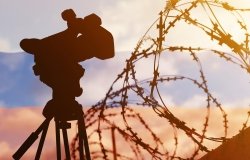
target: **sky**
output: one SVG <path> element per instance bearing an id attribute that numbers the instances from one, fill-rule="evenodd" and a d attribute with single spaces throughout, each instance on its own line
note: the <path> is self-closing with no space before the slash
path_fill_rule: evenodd
<path id="1" fill-rule="evenodd" d="M 140 0 L 134 1 L 130 0 L 122 1 L 106 0 L 108 1 L 98 0 L 94 1 L 84 0 L 77 0 L 73 2 L 70 2 L 66 0 L 61 1 L 57 0 L 52 2 L 48 0 L 44 1 L 38 1 L 26 0 L 22 2 L 16 1 L 5 1 L 1 0 L 1 27 L 0 39 L 1 45 L 1 51 L 20 51 L 19 42 L 25 37 L 32 37 L 41 38 L 63 30 L 66 28 L 66 23 L 61 18 L 61 12 L 65 9 L 71 8 L 75 10 L 76 13 L 80 18 L 92 13 L 95 13 L 101 17 L 103 22 L 103 26 L 108 29 L 112 29 L 112 33 L 114 36 L 117 51 L 124 51 L 132 50 L 135 44 L 145 31 L 145 26 L 149 26 L 154 21 L 165 2 L 163 1 L 157 1 L 152 4 L 151 0 L 141 1 Z M 148 12 L 139 12 L 144 9 Z M 141 5 L 142 1 L 144 5 Z"/>
<path id="2" fill-rule="evenodd" d="M 0 34 L 0 57 L 1 73 L 0 106 L 7 107 L 32 106 L 44 106 L 51 97 L 51 90 L 45 85 L 39 82 L 38 78 L 33 75 L 31 68 L 33 64 L 33 57 L 22 52 L 18 42 L 24 38 L 42 38 L 66 29 L 66 23 L 61 18 L 60 14 L 64 9 L 73 8 L 79 17 L 83 17 L 94 12 L 102 18 L 103 26 L 114 35 L 116 56 L 112 59 L 104 61 L 93 59 L 80 63 L 85 67 L 86 71 L 84 76 L 81 80 L 81 84 L 84 89 L 84 93 L 78 100 L 87 106 L 91 105 L 103 98 L 109 87 L 118 74 L 122 71 L 125 64 L 125 60 L 129 58 L 138 41 L 158 16 L 159 11 L 164 7 L 165 1 L 158 0 L 153 3 L 149 0 L 143 1 L 137 0 L 117 1 L 111 0 L 105 1 L 90 1 L 80 0 L 72 2 L 64 1 L 51 1 L 36 2 L 27 0 L 22 2 L 5 1 L 1 1 L 0 10 L 1 25 Z M 212 56 L 205 54 L 201 58 L 205 72 L 209 81 L 209 86 L 224 103 L 229 106 L 248 106 L 249 83 L 249 75 L 238 67 Z M 180 24 L 168 35 L 166 43 L 171 44 L 202 46 L 206 45 L 211 47 L 219 45 L 210 42 L 206 37 L 203 38 L 201 32 L 189 26 L 183 26 Z M 164 95 L 168 100 L 170 104 L 181 106 L 192 105 L 193 100 L 203 99 L 202 95 L 190 85 L 177 83 L 164 88 Z M 189 62 L 191 60 L 184 56 L 168 56 L 162 57 L 161 64 L 163 70 L 162 74 L 176 74 L 191 75 L 199 70 Z M 142 80 L 146 78 L 152 77 L 152 66 L 148 60 L 143 60 L 137 67 L 138 77 Z M 231 20 L 221 21 L 236 37 L 244 34 L 236 30 Z M 206 21 L 205 13 L 198 9 L 194 12 L 194 16 L 199 15 L 202 20 Z M 246 7 L 247 1 L 242 1 L 239 3 L 231 2 L 233 4 L 240 7 Z M 219 18 L 227 17 L 226 13 L 218 11 Z M 143 72 L 146 67 L 150 72 Z M 191 90 L 193 94 L 185 92 Z M 11 6 L 15 11 L 10 10 Z M 21 81 L 24 85 L 19 85 Z M 179 88 L 184 88 L 181 92 Z M 33 7 L 27 7 L 28 4 Z M 236 86 L 235 82 L 239 82 Z M 246 18 L 246 23 L 249 23 Z"/>
<path id="3" fill-rule="evenodd" d="M 84 90 L 82 96 L 78 98 L 78 101 L 85 106 L 90 106 L 103 98 L 115 78 L 123 69 L 125 65 L 125 60 L 129 58 L 138 41 L 158 16 L 159 11 L 164 8 L 165 0 L 125 0 L 121 1 L 111 0 L 77 0 L 73 1 L 63 0 L 45 0 L 41 1 L 27 0 L 18 1 L 8 0 L 0 0 L 0 18 L 1 22 L 0 31 L 0 117 L 6 121 L 0 120 L 0 146 L 1 150 L 0 155 L 0 160 L 2 154 L 7 159 L 13 151 L 25 138 L 30 133 L 42 122 L 41 109 L 51 97 L 51 90 L 39 81 L 39 78 L 34 76 L 32 69 L 33 63 L 33 57 L 23 52 L 19 46 L 19 42 L 24 38 L 42 38 L 61 31 L 66 28 L 66 23 L 61 18 L 60 14 L 64 9 L 73 8 L 78 16 L 83 17 L 92 13 L 95 13 L 102 18 L 102 26 L 109 30 L 114 36 L 116 53 L 115 58 L 103 61 L 96 59 L 92 59 L 81 63 L 86 70 L 84 77 L 81 80 L 81 85 Z M 233 117 L 233 125 L 242 124 L 244 120 L 240 118 L 246 111 L 250 103 L 250 78 L 248 73 L 237 66 L 229 63 L 217 57 L 212 56 L 207 53 L 202 53 L 201 58 L 204 71 L 207 77 L 209 88 L 216 97 L 229 111 L 233 115 L 232 109 L 244 110 Z M 206 97 L 202 94 L 200 90 L 188 83 L 169 83 L 171 84 L 161 86 L 160 90 L 168 105 L 191 109 L 203 105 Z M 180 74 L 190 76 L 196 76 L 198 69 L 192 62 L 188 56 L 182 55 L 175 56 L 164 56 L 161 60 L 162 73 L 173 74 Z M 181 26 L 176 26 L 177 30 L 170 34 L 167 42 L 170 44 L 192 44 L 197 46 L 205 44 L 210 46 L 210 42 L 206 38 L 202 39 L 197 31 Z M 152 61 L 150 59 L 142 61 L 136 65 L 139 78 L 141 80 L 152 76 Z M 238 1 L 234 0 L 230 0 L 229 2 L 244 8 L 250 8 L 250 3 L 246 0 Z M 226 26 L 234 33 L 236 37 L 241 34 L 230 22 L 225 21 Z M 16 131 L 19 135 L 17 140 L 12 142 L 13 135 Z M 181 115 L 188 119 L 190 113 L 187 114 L 183 111 L 179 111 Z M 14 125 L 21 126 L 25 123 L 27 130 L 23 131 L 23 127 L 8 127 Z M 196 15 L 206 20 L 202 13 L 197 12 Z M 221 13 L 221 19 L 226 20 L 224 13 Z M 250 25 L 250 20 L 246 19 L 246 23 Z M 157 126 L 152 126 L 157 130 Z"/>
<path id="4" fill-rule="evenodd" d="M 0 148 L 1 146 L 0 154 L 0 158 L 4 160 L 12 160 L 11 156 L 31 133 L 34 132 L 43 120 L 43 116 L 40 114 L 41 108 L 19 107 L 10 109 L 4 108 L 0 108 L 0 116 L 5 118 L 5 123 L 0 123 Z M 151 109 L 140 107 L 132 108 L 139 113 L 143 117 L 145 121 L 158 137 L 163 141 L 165 146 L 168 151 L 171 151 L 174 143 L 173 134 L 173 129 L 170 125 L 166 125 L 166 120 L 157 116 Z M 202 129 L 204 114 L 203 109 L 192 108 L 194 109 L 186 108 L 175 108 L 170 108 L 180 118 L 186 122 L 190 126 L 195 128 L 199 133 Z M 246 121 L 244 116 L 248 109 L 246 108 L 235 108 L 227 111 L 230 115 L 234 115 L 230 119 L 228 134 L 230 137 L 238 133 L 242 126 L 242 122 Z M 54 124 L 51 122 L 46 138 L 41 157 L 41 159 L 48 160 L 56 159 L 56 146 L 54 129 Z M 188 137 L 184 136 L 182 132 L 178 132 L 178 144 L 177 155 L 184 157 L 189 157 L 193 152 L 195 147 Z M 220 112 L 217 112 L 214 107 L 211 111 L 212 117 L 209 124 L 209 135 L 214 135 L 223 136 L 223 130 Z M 129 122 L 131 126 L 143 140 L 153 146 L 156 145 L 151 141 L 150 134 L 146 131 L 140 129 L 144 127 L 137 120 L 136 123 Z M 131 157 L 131 152 L 129 147 L 125 147 L 128 145 L 123 138 L 119 138 L 119 133 L 115 131 L 116 138 L 117 152 Z M 39 142 L 37 140 L 24 155 L 22 159 L 26 160 L 33 159 Z M 111 149 L 112 145 L 110 132 L 103 133 L 103 139 L 106 147 Z M 72 129 L 68 130 L 69 140 L 70 140 L 75 136 L 76 122 L 72 122 Z M 116 124 L 123 129 L 125 129 L 122 119 L 122 117 L 115 117 Z M 220 145 L 220 143 L 213 143 L 209 142 L 205 142 L 210 149 L 214 148 Z M 120 108 L 116 108 L 111 111 L 109 109 L 107 112 L 113 113 L 122 111 Z M 96 148 L 92 144 L 90 150 L 94 152 Z M 92 135 L 90 141 L 94 141 L 96 136 L 97 135 Z M 145 153 L 144 153 L 146 160 L 152 158 Z M 96 127 L 96 126 L 88 128 L 88 133 Z M 202 121 L 197 121 L 197 119 L 202 119 Z M 204 153 L 203 153 L 197 157 L 201 157 Z M 27 115 L 24 118 L 23 114 Z"/>
<path id="5" fill-rule="evenodd" d="M 66 23 L 61 18 L 61 12 L 65 9 L 71 8 L 75 10 L 76 14 L 80 17 L 86 16 L 94 12 L 102 18 L 103 26 L 112 32 L 115 42 L 115 48 L 117 56 L 113 59 L 104 62 L 94 59 L 86 62 L 88 66 L 91 65 L 86 71 L 83 81 L 86 94 L 90 90 L 91 94 L 87 94 L 85 99 L 93 100 L 84 104 L 90 105 L 101 99 L 117 75 L 122 69 L 126 58 L 129 58 L 130 54 L 138 40 L 142 36 L 145 31 L 145 26 L 147 27 L 157 18 L 157 12 L 161 9 L 164 2 L 160 1 L 151 6 L 151 1 L 145 1 L 143 6 L 140 5 L 142 1 L 89 1 L 79 0 L 74 2 L 62 1 L 43 1 L 39 2 L 29 1 L 18 2 L 8 1 L 1 1 L 0 10 L 1 25 L 0 36 L 0 52 L 9 53 L 17 53 L 22 52 L 19 46 L 19 42 L 24 38 L 42 38 L 66 29 Z M 6 96 L 10 96 L 10 94 L 2 92 L 0 99 L 1 104 L 12 107 L 29 105 L 30 106 L 39 106 L 44 105 L 51 95 L 51 90 L 44 85 L 39 85 L 39 83 L 35 77 L 31 75 L 30 70 L 32 63 L 32 59 L 30 56 L 17 54 L 19 55 L 6 58 L 6 56 L 1 60 L 3 65 L 1 73 L 10 74 L 10 75 L 5 77 L 1 76 L 4 79 L 2 85 L 9 86 L 5 84 L 11 79 L 11 75 L 16 73 L 6 72 L 11 66 L 16 65 L 16 69 L 20 69 L 24 65 L 26 71 L 16 71 L 18 73 L 22 72 L 23 76 L 33 79 L 31 83 L 35 83 L 37 88 L 41 90 L 38 100 L 31 100 L 31 103 L 21 103 L 17 104 L 11 100 L 11 102 L 5 102 Z M 99 68 L 108 66 L 107 70 L 114 68 L 118 69 L 107 77 L 111 79 L 102 78 L 106 75 L 105 69 L 101 70 Z M 33 95 L 33 93 L 27 93 L 30 88 L 26 88 L 23 95 Z M 9 88 L 9 93 L 17 92 L 18 88 L 14 89 Z M 147 8 L 148 12 L 144 13 L 138 11 Z M 15 8 L 14 12 L 9 9 L 14 7 Z M 18 78 L 12 81 L 20 81 Z M 97 97 L 93 97 L 93 91 Z M 33 6 L 28 8 L 27 4 Z M 92 84 L 88 81 L 86 81 L 91 79 Z M 25 75 L 29 73 L 29 77 Z M 101 89 L 96 88 L 101 86 Z"/>

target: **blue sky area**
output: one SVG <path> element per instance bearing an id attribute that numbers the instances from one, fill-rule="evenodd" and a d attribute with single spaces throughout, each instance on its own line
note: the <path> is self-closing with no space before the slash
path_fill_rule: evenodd
<path id="1" fill-rule="evenodd" d="M 0 107 L 7 107 L 34 106 L 43 106 L 51 97 L 51 90 L 36 77 L 33 73 L 32 67 L 34 63 L 32 55 L 23 52 L 13 53 L 6 53 L 0 52 L 0 81 Z M 215 95 L 218 100 L 231 107 L 247 107 L 250 101 L 249 94 L 250 96 L 250 78 L 248 74 L 237 66 L 226 62 L 218 57 L 212 57 L 208 58 L 204 55 L 201 59 L 203 63 L 204 72 L 207 78 L 210 91 Z M 125 59 L 130 56 L 129 52 L 122 52 L 117 54 L 115 58 L 105 61 L 94 59 L 81 63 L 86 70 L 84 77 L 81 80 L 81 85 L 84 90 L 82 96 L 78 98 L 81 103 L 88 106 L 95 103 L 103 98 L 109 87 L 118 74 L 121 72 L 125 64 Z M 167 85 L 160 85 L 160 90 L 163 96 L 165 97 L 168 104 L 179 106 L 185 106 L 189 107 L 193 105 L 196 106 L 203 103 L 205 98 L 201 91 L 191 83 L 183 81 L 183 82 L 170 83 Z M 191 61 L 186 57 L 180 56 L 165 56 L 166 60 L 162 59 L 161 66 L 170 69 L 170 71 L 166 70 L 166 74 L 176 72 L 176 74 L 197 78 L 198 72 L 196 64 Z M 139 80 L 143 80 L 145 76 L 139 76 L 142 75 L 152 75 L 151 71 L 152 67 L 147 64 L 142 62 L 143 66 L 137 68 L 137 75 Z"/>
<path id="2" fill-rule="evenodd" d="M 39 91 L 43 88 L 41 84 L 37 82 L 39 80 L 33 74 L 32 68 L 31 68 L 33 64 L 33 57 L 30 55 L 20 52 L 21 53 L 12 54 L 4 53 L 0 53 L 0 74 L 1 72 L 0 81 L 1 81 L 0 86 L 0 102 L 1 106 L 13 107 L 16 106 L 30 106 L 37 105 L 35 101 L 33 100 L 35 100 L 34 96 L 37 96 L 35 92 L 39 87 Z"/>

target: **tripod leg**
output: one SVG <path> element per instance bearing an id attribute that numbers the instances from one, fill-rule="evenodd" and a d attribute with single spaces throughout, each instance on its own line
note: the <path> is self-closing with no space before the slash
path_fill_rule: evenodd
<path id="1" fill-rule="evenodd" d="M 66 128 L 62 128 L 64 143 L 66 158 L 66 160 L 70 160 L 70 153 L 68 139 L 67 132 Z"/>
<path id="2" fill-rule="evenodd" d="M 82 130 L 80 126 L 81 125 L 83 125 L 79 123 L 79 120 L 78 122 L 78 132 L 79 140 L 78 138 L 79 146 L 79 154 L 80 160 L 86 160 L 82 157 L 84 156 L 83 147 L 83 139 Z"/>
<path id="3" fill-rule="evenodd" d="M 83 142 L 84 140 L 84 145 L 86 157 L 86 160 L 91 160 L 89 148 L 88 140 L 86 131 L 85 124 L 83 117 L 81 117 L 78 121 L 79 142 L 79 148 L 80 152 L 79 150 L 80 158 L 81 160 L 84 158 L 81 159 L 81 155 L 82 157 L 83 155 Z"/>
<path id="4" fill-rule="evenodd" d="M 56 140 L 57 154 L 57 160 L 61 160 L 61 152 L 60 137 L 60 130 L 59 121 L 55 120 L 56 135 Z"/>
<path id="5" fill-rule="evenodd" d="M 49 124 L 48 122 L 47 126 L 44 127 L 41 138 L 39 144 L 38 148 L 36 153 L 35 160 L 39 160 L 40 158 L 40 157 L 42 150 L 43 146 L 46 136 L 49 125 Z"/>
<path id="6" fill-rule="evenodd" d="M 45 126 L 48 125 L 52 118 L 48 118 L 46 119 L 45 119 L 43 123 L 39 126 L 37 130 L 31 134 L 21 146 L 15 153 L 12 157 L 16 160 L 20 159 L 23 155 L 34 142 L 35 142 L 38 137 L 38 136 Z"/>

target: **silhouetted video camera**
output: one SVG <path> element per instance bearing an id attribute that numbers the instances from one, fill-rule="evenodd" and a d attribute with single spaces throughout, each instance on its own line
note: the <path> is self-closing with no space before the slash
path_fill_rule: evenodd
<path id="1" fill-rule="evenodd" d="M 23 39 L 20 43 L 21 48 L 25 51 L 34 55 L 35 63 L 33 67 L 35 75 L 40 76 L 40 80 L 53 89 L 53 99 L 48 102 L 43 112 L 45 116 L 54 116 L 58 110 L 57 106 L 68 105 L 75 106 L 79 103 L 75 102 L 75 97 L 80 96 L 82 92 L 79 82 L 84 73 L 84 69 L 78 63 L 94 57 L 103 60 L 114 57 L 114 43 L 112 34 L 101 26 L 102 23 L 101 18 L 94 14 L 89 15 L 83 18 L 77 18 L 75 13 L 71 8 L 62 12 L 62 17 L 67 23 L 68 27 L 66 30 L 42 39 Z M 64 108 L 61 112 L 71 112 Z"/>
<path id="2" fill-rule="evenodd" d="M 66 30 L 50 36 L 42 39 L 25 39 L 21 41 L 20 46 L 27 52 L 32 54 L 36 54 L 42 51 L 49 51 L 51 55 L 51 50 L 63 51 L 67 51 L 74 52 L 73 57 L 70 55 L 74 60 L 79 62 L 91 58 L 95 57 L 103 60 L 114 57 L 114 43 L 112 34 L 101 26 L 102 22 L 100 18 L 97 15 L 93 14 L 84 17 L 84 19 L 80 18 L 76 18 L 76 14 L 71 8 L 62 12 L 62 18 L 67 21 L 68 27 Z"/>

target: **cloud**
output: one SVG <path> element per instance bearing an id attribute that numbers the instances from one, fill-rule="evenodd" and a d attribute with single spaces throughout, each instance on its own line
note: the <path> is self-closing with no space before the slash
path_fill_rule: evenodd
<path id="1" fill-rule="evenodd" d="M 8 143 L 6 142 L 0 142 L 1 151 L 0 152 L 0 158 L 3 159 L 8 157 L 1 157 L 1 155 L 10 155 L 12 151 L 12 150 Z"/>
<path id="2" fill-rule="evenodd" d="M 116 78 L 118 74 L 122 71 L 124 66 L 125 66 L 125 59 L 129 57 L 131 53 L 125 52 L 116 52 L 116 54 L 114 58 L 106 60 L 92 59 L 81 63 L 85 69 L 85 73 L 80 82 L 81 85 L 83 89 L 83 94 L 78 98 L 83 104 L 88 106 L 94 104 L 98 101 L 102 99 L 105 95 L 112 83 Z"/>
<path id="3" fill-rule="evenodd" d="M 82 79 L 81 84 L 84 89 L 83 95 L 79 98 L 82 103 L 87 104 L 92 104 L 104 97 L 112 82 L 121 71 L 125 65 L 125 59 L 129 57 L 130 53 L 126 52 L 121 54 L 121 50 L 132 51 L 137 42 L 147 29 L 157 17 L 159 12 L 165 5 L 166 1 L 156 1 L 153 3 L 149 0 L 139 0 L 117 1 L 111 0 L 106 2 L 100 1 L 84 1 L 86 2 L 78 1 L 71 3 L 67 1 L 53 2 L 52 6 L 50 1 L 42 2 L 35 2 L 28 0 L 24 2 L 16 2 L 14 6 L 21 8 L 14 13 L 10 13 L 5 9 L 12 5 L 12 2 L 5 2 L 0 7 L 0 12 L 8 12 L 10 17 L 27 17 L 21 21 L 12 20 L 17 25 L 9 25 L 10 21 L 8 17 L 2 18 L 5 22 L 3 28 L 0 32 L 6 32 L 13 29 L 13 36 L 19 44 L 20 39 L 29 36 L 42 37 L 61 30 L 65 27 L 65 22 L 60 19 L 60 12 L 66 7 L 71 7 L 76 10 L 77 14 L 80 16 L 86 15 L 94 11 L 102 17 L 104 26 L 112 32 L 115 38 L 116 48 L 116 57 L 111 60 L 101 62 L 98 60 L 92 60 L 81 63 L 86 65 L 86 73 Z M 233 104 L 236 101 L 240 101 L 247 98 L 249 91 L 248 79 L 245 73 L 232 67 L 226 63 L 215 59 L 210 56 L 203 56 L 202 60 L 205 73 L 208 78 L 209 87 L 213 93 L 221 99 L 225 103 L 229 102 Z M 194 78 L 199 78 L 199 71 L 196 65 L 193 64 L 189 56 L 182 54 L 178 56 L 168 54 L 168 56 L 162 55 L 160 63 L 160 75 L 169 74 L 180 74 Z M 171 103 L 180 104 L 189 100 L 194 99 L 193 95 L 201 94 L 201 90 L 189 83 L 172 83 L 169 85 L 164 84 L 161 89 L 162 93 L 171 99 Z M 199 45 L 206 44 L 200 37 L 200 31 L 194 32 L 190 32 L 192 27 L 185 28 L 180 24 L 166 40 L 167 45 L 182 42 L 189 44 L 196 41 Z M 32 80 L 32 87 L 27 91 L 36 97 L 30 98 L 35 105 L 44 105 L 51 96 L 51 92 L 46 88 L 44 84 L 38 84 Z M 136 64 L 136 75 L 139 81 L 153 76 L 153 59 L 152 58 L 144 59 Z M 1 64 L 11 71 L 17 70 L 20 65 L 23 61 L 23 57 L 16 57 L 6 57 L 0 60 Z M 12 89 L 12 78 L 16 80 L 12 75 L 5 76 L 1 70 L 1 72 L 4 82 L 10 81 L 0 87 L 1 92 L 9 90 Z M 13 26 L 21 26 L 23 32 L 17 31 Z M 46 8 L 52 12 L 44 12 L 43 7 Z M 32 8 L 26 8 L 27 3 L 33 6 Z M 37 11 L 32 15 L 30 9 Z M 12 47 L 13 41 L 8 40 Z M 6 14 L 0 14 L 0 18 L 4 16 Z M 203 14 L 195 14 L 199 16 L 203 17 Z M 8 103 L 4 98 L 2 101 Z M 14 83 L 20 85 L 16 81 Z M 233 94 L 235 92 L 238 94 Z"/>
<path id="4" fill-rule="evenodd" d="M 123 70 L 126 65 L 125 60 L 130 57 L 130 52 L 117 52 L 114 58 L 102 61 L 102 60 L 93 59 L 82 63 L 83 67 L 87 70 L 85 70 L 85 74 L 81 80 L 81 85 L 83 89 L 83 93 L 81 97 L 77 98 L 85 105 L 91 105 L 97 102 L 103 98 L 106 94 L 108 90 L 112 83 Z M 153 74 L 153 67 L 154 57 L 152 56 L 148 58 L 143 58 L 140 62 L 135 63 L 136 77 L 139 81 L 146 80 L 144 79 L 152 78 Z M 162 58 L 161 62 L 161 66 L 160 73 L 177 74 L 178 72 L 177 61 L 173 58 L 169 57 L 168 59 Z M 120 79 L 114 87 L 114 90 L 121 88 L 123 79 Z M 135 82 L 131 82 L 131 84 L 133 83 Z"/>
<path id="5" fill-rule="evenodd" d="M 0 71 L 1 75 L 0 80 L 1 80 L 0 89 L 0 94 L 2 94 L 7 91 L 11 89 L 15 84 L 16 83 L 17 83 L 15 79 L 17 76 L 19 72 L 17 71 L 22 67 L 20 66 L 24 63 L 25 59 L 23 56 L 24 55 L 18 54 L 4 53 L 0 52 Z M 4 101 L 3 97 L 1 95 L 1 100 Z"/>
<path id="6" fill-rule="evenodd" d="M 61 18 L 61 12 L 65 9 L 71 8 L 75 10 L 78 16 L 82 17 L 92 13 L 100 15 L 103 20 L 103 25 L 109 29 L 114 35 L 118 51 L 131 51 L 138 40 L 155 19 L 159 11 L 163 8 L 165 1 L 154 1 L 153 3 L 149 0 L 139 0 L 117 1 L 113 0 L 105 1 L 99 0 L 95 1 L 85 0 L 86 1 L 78 0 L 71 2 L 65 0 L 52 2 L 48 0 L 41 2 L 37 1 L 25 0 L 21 2 L 16 2 L 6 1 L 0 4 L 0 18 L 2 22 L 0 34 L 8 38 L 11 45 L 11 50 L 20 50 L 19 43 L 21 39 L 31 37 L 41 38 L 58 32 L 66 28 L 66 23 Z M 15 7 L 15 14 L 10 10 Z M 33 7 L 27 7 L 28 4 Z M 44 10 L 46 7 L 46 13 Z"/>
<path id="7" fill-rule="evenodd" d="M 129 0 L 127 1 L 116 1 L 111 5 L 105 5 L 100 9 L 101 15 L 103 18 L 103 24 L 113 33 L 116 44 L 116 49 L 119 51 L 132 51 L 138 41 L 145 32 L 148 27 L 156 20 L 160 11 L 164 6 L 166 2 L 164 1 L 154 1 L 154 3 L 150 0 Z"/>
<path id="8" fill-rule="evenodd" d="M 1 66 L 1 83 L 0 91 L 2 95 L 1 100 L 6 105 L 16 106 L 21 105 L 33 105 L 44 106 L 48 100 L 52 97 L 50 88 L 38 80 L 40 79 L 34 75 L 32 69 L 33 61 L 33 57 L 29 55 L 25 55 L 19 54 L 1 54 L 0 64 Z M 231 64 L 209 53 L 199 53 L 208 84 L 209 89 L 222 104 L 226 104 L 226 106 L 231 106 L 234 104 L 239 106 L 248 106 L 248 96 L 250 93 L 249 78 L 248 74 L 239 67 L 233 64 Z M 110 86 L 120 72 L 121 73 L 126 65 L 125 60 L 130 57 L 130 52 L 116 52 L 115 58 L 104 60 L 92 59 L 81 63 L 86 70 L 85 74 L 82 78 L 80 83 L 84 90 L 82 96 L 78 98 L 82 104 L 89 106 L 95 103 L 104 97 Z M 176 82 L 167 82 L 159 83 L 159 89 L 162 96 L 168 97 L 167 105 L 173 105 L 182 106 L 185 102 L 192 103 L 196 106 L 198 102 L 196 98 L 203 95 L 202 90 L 189 81 L 178 81 Z M 188 54 L 170 53 L 172 54 L 165 53 L 161 56 L 160 65 L 160 75 L 184 75 L 193 78 L 197 78 L 199 81 L 199 69 L 196 64 L 192 61 Z M 136 77 L 139 81 L 153 77 L 153 56 L 142 59 L 138 62 L 135 63 Z M 116 84 L 114 89 L 119 89 L 122 84 L 122 79 Z M 240 105 L 239 102 L 245 102 Z M 143 86 L 147 88 L 151 86 Z"/>
<path id="9" fill-rule="evenodd" d="M 0 39 L 0 51 L 2 51 L 9 52 L 11 48 L 10 43 L 8 40 L 1 38 Z"/>
<path id="10" fill-rule="evenodd" d="M 242 98 L 242 99 L 231 101 L 226 102 L 224 105 L 226 107 L 241 107 L 239 106 L 249 107 L 250 105 L 250 98 Z"/>
<path id="11" fill-rule="evenodd" d="M 2 65 L 6 66 L 9 71 L 12 72 L 17 70 L 22 64 L 23 62 L 24 64 L 25 58 L 24 54 L 19 53 L 15 54 L 17 53 L 3 53 L 1 54 L 5 54 L 5 56 L 1 56 L 0 63 L 0 65 Z M 9 55 L 6 55 L 7 54 Z"/>
<path id="12" fill-rule="evenodd" d="M 11 156 L 30 134 L 41 124 L 44 119 L 41 113 L 41 108 L 23 108 L 14 109 L 0 108 L 0 130 L 0 148 L 1 146 L 0 155 L 1 159 L 9 160 Z M 173 138 L 173 130 L 166 119 L 158 117 L 154 111 L 150 108 L 140 107 L 133 107 L 134 110 L 139 113 L 150 127 L 163 142 L 165 146 L 169 151 L 173 150 L 174 143 Z M 171 112 L 180 119 L 186 122 L 189 127 L 195 128 L 197 132 L 201 132 L 206 114 L 206 108 L 196 108 L 170 107 Z M 228 115 L 229 125 L 229 130 L 228 135 L 230 137 L 238 133 L 247 117 L 248 108 L 227 108 L 226 111 Z M 209 126 L 207 136 L 212 136 L 219 137 L 223 136 L 223 122 L 222 116 L 219 110 L 215 108 L 211 108 Z M 52 120 L 46 139 L 44 149 L 42 153 L 42 159 L 56 157 L 55 144 L 54 122 Z M 189 138 L 187 138 L 183 132 L 177 131 L 179 143 L 177 153 L 178 155 L 184 157 L 188 157 L 194 148 Z M 151 136 L 137 120 L 133 118 L 128 118 L 128 123 L 142 140 L 146 140 L 150 145 L 154 145 L 153 140 L 151 143 Z M 119 136 L 118 132 L 115 131 L 117 143 L 117 151 L 126 155 L 132 155 L 130 150 L 123 138 Z M 121 112 L 120 108 L 115 108 L 111 110 L 105 111 L 105 114 L 112 113 L 118 113 L 118 116 L 111 119 L 117 125 L 125 129 L 121 115 L 119 113 Z M 28 150 L 23 159 L 33 159 L 38 143 L 36 143 Z M 103 141 L 106 146 L 111 148 L 111 137 L 110 132 L 105 132 L 103 135 Z M 69 140 L 71 140 L 75 134 L 76 126 L 74 122 L 72 128 L 69 132 Z M 219 145 L 219 143 L 205 141 L 204 143 L 211 149 Z M 98 136 L 93 136 L 90 141 L 97 140 Z M 89 128 L 87 133 L 89 133 L 95 128 Z M 89 148 L 93 151 L 96 148 Z M 147 154 L 143 152 L 143 154 Z"/>
<path id="13" fill-rule="evenodd" d="M 184 103 L 180 106 L 185 107 L 195 107 L 206 106 L 206 98 L 208 98 L 204 95 L 193 95 L 193 97 L 189 99 L 188 100 L 183 102 Z"/>
<path id="14" fill-rule="evenodd" d="M 197 52 L 197 56 L 199 56 L 201 61 L 202 65 L 203 72 L 206 77 L 208 88 L 215 98 L 224 105 L 229 106 L 230 103 L 239 106 L 248 106 L 250 102 L 246 103 L 249 98 L 250 91 L 249 78 L 249 74 L 238 66 L 224 60 L 219 57 L 208 52 Z M 203 103 L 207 100 L 204 96 L 203 90 L 194 84 L 190 81 L 186 80 L 179 80 L 177 81 L 159 83 L 159 88 L 162 95 L 166 95 L 172 98 L 173 102 L 178 106 L 181 106 L 188 102 L 190 106 L 192 102 L 193 106 L 197 106 L 197 103 Z M 164 63 L 168 63 L 173 61 L 172 66 L 174 69 L 175 74 L 181 75 L 195 79 L 201 82 L 200 74 L 200 70 L 198 66 L 195 62 L 191 60 L 191 55 L 189 58 L 188 54 L 182 53 L 166 53 L 167 57 L 162 57 L 166 58 L 166 62 L 160 63 L 160 67 L 164 68 Z M 160 75 L 172 75 L 171 71 L 165 70 L 160 71 Z M 242 103 L 237 105 L 237 103 L 241 101 Z M 202 101 L 202 97 L 204 98 Z"/>
<path id="15" fill-rule="evenodd" d="M 41 113 L 41 108 L 33 108 L 35 107 L 30 108 L 26 107 L 27 108 L 20 108 L 22 107 L 14 109 L 0 108 L 0 115 L 1 119 L 0 128 L 0 148 L 1 146 L 0 155 L 0 159 L 8 160 L 12 159 L 11 157 L 29 135 L 36 130 L 39 126 L 44 120 L 44 118 Z M 53 123 L 51 123 L 45 142 L 45 146 L 42 153 L 41 159 L 51 159 L 51 157 L 55 157 L 56 153 L 56 149 L 54 134 L 55 129 Z M 34 159 L 39 140 L 39 137 L 37 140 L 25 154 L 22 159 Z M 72 132 L 68 137 L 72 138 Z"/>

